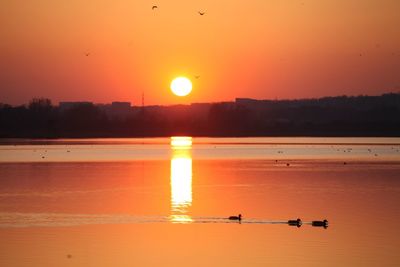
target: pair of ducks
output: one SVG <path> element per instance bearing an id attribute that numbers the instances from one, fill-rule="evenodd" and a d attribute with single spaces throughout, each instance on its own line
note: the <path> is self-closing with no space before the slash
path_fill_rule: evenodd
<path id="1" fill-rule="evenodd" d="M 311 225 L 317 227 L 322 227 L 327 228 L 328 226 L 328 222 L 326 219 L 322 221 L 313 221 L 312 220 Z M 300 227 L 302 224 L 302 222 L 300 218 L 296 219 L 298 220 L 289 220 L 287 225 L 294 226 Z"/>

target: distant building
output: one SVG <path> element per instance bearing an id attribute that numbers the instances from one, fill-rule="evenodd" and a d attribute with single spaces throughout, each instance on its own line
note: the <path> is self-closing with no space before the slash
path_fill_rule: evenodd
<path id="1" fill-rule="evenodd" d="M 104 111 L 106 115 L 110 118 L 115 119 L 115 118 L 120 119 L 124 119 L 131 115 L 133 111 L 133 107 L 131 106 L 131 102 L 113 102 L 110 104 L 96 104 L 96 105 L 100 110 Z"/>
<path id="2" fill-rule="evenodd" d="M 128 117 L 132 110 L 130 102 L 112 102 L 111 107 L 111 117 L 124 118 Z"/>
<path id="3" fill-rule="evenodd" d="M 111 106 L 116 109 L 126 109 L 126 110 L 131 108 L 131 102 L 119 102 L 115 101 L 113 102 L 112 102 Z"/>
<path id="4" fill-rule="evenodd" d="M 235 103 L 241 105 L 246 105 L 244 106 L 251 105 L 249 106 L 256 104 L 257 104 L 261 101 L 255 99 L 247 98 L 236 98 L 235 101 Z"/>
<path id="5" fill-rule="evenodd" d="M 77 102 L 59 102 L 59 109 L 62 113 L 63 112 L 67 110 L 68 110 L 77 106 L 84 105 L 93 105 L 93 103 L 92 102 L 84 101 L 79 101 Z"/>
<path id="6" fill-rule="evenodd" d="M 203 120 L 207 119 L 210 109 L 212 105 L 211 103 L 192 103 L 190 106 L 191 115 L 193 119 L 198 119 Z"/>

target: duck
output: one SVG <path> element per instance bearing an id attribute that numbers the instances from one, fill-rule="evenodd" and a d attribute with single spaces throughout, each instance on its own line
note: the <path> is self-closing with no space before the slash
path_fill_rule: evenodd
<path id="1" fill-rule="evenodd" d="M 237 216 L 231 216 L 227 219 L 232 220 L 236 220 L 241 221 L 242 215 L 240 214 Z"/>
<path id="2" fill-rule="evenodd" d="M 312 226 L 318 227 L 322 227 L 327 228 L 328 226 L 328 222 L 326 219 L 322 221 L 312 221 Z"/>
<path id="3" fill-rule="evenodd" d="M 296 219 L 298 220 L 288 220 L 288 225 L 291 226 L 295 226 L 300 227 L 302 224 L 302 222 L 300 218 Z"/>

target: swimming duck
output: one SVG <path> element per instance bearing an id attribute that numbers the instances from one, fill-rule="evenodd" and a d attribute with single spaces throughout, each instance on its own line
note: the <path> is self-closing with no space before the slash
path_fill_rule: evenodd
<path id="1" fill-rule="evenodd" d="M 302 222 L 300 218 L 296 219 L 298 220 L 288 220 L 288 225 L 293 226 L 295 226 L 300 227 L 302 224 Z"/>
<path id="2" fill-rule="evenodd" d="M 236 220 L 241 221 L 241 219 L 242 215 L 240 214 L 237 216 L 231 216 L 227 219 L 232 220 Z"/>
<path id="3" fill-rule="evenodd" d="M 322 221 L 312 221 L 312 226 L 321 227 L 327 228 L 328 226 L 328 222 L 326 219 Z"/>

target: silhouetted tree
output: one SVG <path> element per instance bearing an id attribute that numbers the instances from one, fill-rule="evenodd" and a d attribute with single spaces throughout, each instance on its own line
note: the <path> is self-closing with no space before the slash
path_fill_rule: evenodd
<path id="1" fill-rule="evenodd" d="M 82 103 L 84 104 L 79 104 L 67 110 L 61 114 L 61 118 L 59 127 L 65 135 L 70 137 L 87 136 L 93 136 L 95 137 L 105 135 L 108 130 L 108 120 L 106 115 L 102 112 L 97 107 L 92 104 L 86 103 Z"/>

